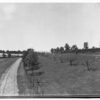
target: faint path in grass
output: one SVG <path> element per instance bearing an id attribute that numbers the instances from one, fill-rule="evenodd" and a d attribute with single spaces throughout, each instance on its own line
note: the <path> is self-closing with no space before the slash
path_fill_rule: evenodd
<path id="1" fill-rule="evenodd" d="M 18 96 L 18 92 L 17 79 L 17 72 L 19 65 L 21 61 L 21 58 L 19 58 L 15 63 L 11 65 L 11 67 L 4 73 L 6 74 L 3 74 L 1 78 L 0 89 L 0 96 Z"/>

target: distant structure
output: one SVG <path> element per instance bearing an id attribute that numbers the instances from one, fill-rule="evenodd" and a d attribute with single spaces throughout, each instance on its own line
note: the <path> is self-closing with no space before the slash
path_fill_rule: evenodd
<path id="1" fill-rule="evenodd" d="M 88 42 L 84 42 L 84 49 L 88 49 Z"/>

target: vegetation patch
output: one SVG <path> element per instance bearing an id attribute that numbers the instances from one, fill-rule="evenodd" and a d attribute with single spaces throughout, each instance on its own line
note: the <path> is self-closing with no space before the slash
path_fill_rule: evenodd
<path id="1" fill-rule="evenodd" d="M 28 77 L 29 77 L 29 79 L 32 84 L 34 89 L 37 93 L 35 94 L 38 94 L 38 87 L 40 83 L 41 79 L 40 81 L 40 77 L 43 73 L 44 75 L 44 72 L 39 70 L 40 68 L 39 61 L 38 60 L 38 56 L 36 52 L 32 49 L 28 49 L 28 50 L 24 52 L 23 57 L 23 62 L 24 68 Z"/>

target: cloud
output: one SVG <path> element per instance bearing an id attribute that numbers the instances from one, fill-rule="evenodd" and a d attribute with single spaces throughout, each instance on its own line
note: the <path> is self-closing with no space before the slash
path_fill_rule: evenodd
<path id="1" fill-rule="evenodd" d="M 13 17 L 13 15 L 16 9 L 16 6 L 13 4 L 0 4 L 0 19 L 3 20 L 11 20 Z"/>

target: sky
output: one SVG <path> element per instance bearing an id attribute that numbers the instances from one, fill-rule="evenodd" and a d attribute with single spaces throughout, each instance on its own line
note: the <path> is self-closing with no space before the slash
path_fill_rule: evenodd
<path id="1" fill-rule="evenodd" d="M 29 48 L 33 48 L 37 51 L 50 51 L 51 48 L 55 48 L 57 47 L 64 46 L 66 42 L 67 43 L 71 46 L 75 44 L 80 48 L 83 48 L 83 44 L 84 42 L 88 42 L 89 43 L 89 47 L 95 46 L 96 47 L 100 47 L 100 4 L 98 3 L 0 3 L 0 49 L 7 50 L 24 50 Z"/>

